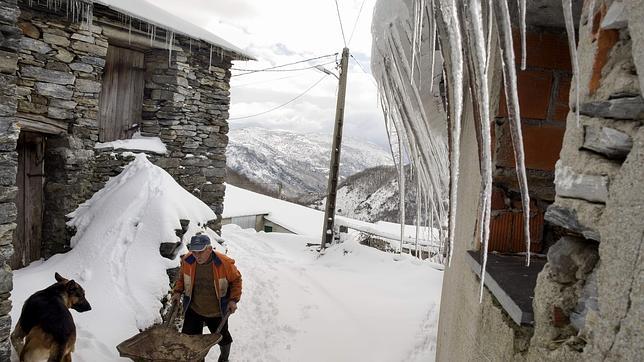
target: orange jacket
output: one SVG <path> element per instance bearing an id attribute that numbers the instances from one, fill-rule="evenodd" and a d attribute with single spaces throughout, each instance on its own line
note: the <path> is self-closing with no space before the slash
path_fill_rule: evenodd
<path id="1" fill-rule="evenodd" d="M 234 264 L 235 260 L 219 252 L 213 250 L 212 259 L 212 264 L 214 279 L 214 287 L 220 306 L 222 312 L 226 311 L 229 301 L 239 302 L 242 294 L 242 278 L 240 273 Z M 182 257 L 180 271 L 179 275 L 174 288 L 174 293 L 184 293 L 183 305 L 184 313 L 186 312 L 191 300 L 196 270 L 197 261 L 195 256 L 190 252 Z"/>

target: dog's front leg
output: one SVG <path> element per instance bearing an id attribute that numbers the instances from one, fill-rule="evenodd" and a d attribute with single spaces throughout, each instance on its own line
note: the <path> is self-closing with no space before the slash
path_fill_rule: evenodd
<path id="1" fill-rule="evenodd" d="M 72 362 L 71 353 L 72 352 L 68 353 L 63 357 L 62 362 Z"/>
<path id="2" fill-rule="evenodd" d="M 18 322 L 15 329 L 11 334 L 10 336 L 12 345 L 16 351 L 18 356 L 20 356 L 22 351 L 24 347 L 24 339 L 26 335 L 21 327 L 21 324 L 19 320 Z"/>

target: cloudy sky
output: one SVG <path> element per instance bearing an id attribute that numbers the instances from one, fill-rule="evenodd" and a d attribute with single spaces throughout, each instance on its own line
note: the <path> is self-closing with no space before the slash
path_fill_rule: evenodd
<path id="1" fill-rule="evenodd" d="M 233 67 L 240 69 L 261 69 L 330 54 L 341 53 L 344 44 L 334 0 L 186 0 L 179 2 L 175 0 L 154 0 L 155 4 L 207 29 L 253 55 L 258 61 L 234 63 Z M 231 128 L 239 128 L 253 126 L 282 129 L 300 132 L 321 132 L 331 137 L 336 105 L 337 79 L 314 69 L 295 71 L 261 72 L 243 75 L 244 71 L 234 71 L 231 83 Z M 357 59 L 350 59 L 345 116 L 344 135 L 373 142 L 387 148 L 387 142 L 382 113 L 378 104 L 375 82 L 370 73 L 371 36 L 370 31 L 373 7 L 376 0 L 337 0 L 346 39 L 352 55 Z M 335 70 L 335 57 L 329 57 L 284 68 L 303 68 L 316 64 L 324 64 L 325 68 Z M 243 118 L 275 108 L 299 96 L 318 81 L 320 82 L 304 95 L 285 106 L 260 116 Z"/>

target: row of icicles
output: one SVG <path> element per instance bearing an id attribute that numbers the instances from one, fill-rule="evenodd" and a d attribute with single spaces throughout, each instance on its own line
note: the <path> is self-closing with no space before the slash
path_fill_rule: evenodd
<path id="1" fill-rule="evenodd" d="M 423 192 L 425 197 L 417 196 L 417 201 L 431 198 L 432 227 L 435 213 L 439 226 L 440 250 L 446 249 L 448 266 L 453 256 L 459 170 L 459 152 L 463 111 L 464 73 L 469 74 L 469 82 L 472 87 L 477 127 L 481 135 L 481 190 L 479 200 L 479 228 L 477 237 L 481 241 L 483 258 L 481 265 L 480 296 L 482 301 L 489 240 L 492 184 L 491 126 L 494 115 L 490 110 L 490 99 L 488 77 L 491 57 L 496 45 L 492 39 L 497 38 L 500 51 L 510 130 L 516 163 L 516 169 L 521 194 L 526 255 L 526 265 L 530 266 L 530 207 L 521 126 L 521 120 L 517 89 L 517 80 L 510 14 L 507 0 L 413 0 L 413 20 L 408 34 L 412 44 L 411 59 L 407 59 L 407 64 L 399 64 L 399 58 L 406 58 L 404 50 L 399 49 L 401 41 L 396 28 L 392 27 L 389 39 L 391 56 L 384 59 L 385 67 L 401 76 L 406 75 L 412 85 L 405 85 L 384 75 L 380 79 L 380 97 L 393 150 L 395 143 L 400 149 L 405 145 L 412 165 L 416 172 L 418 193 Z M 442 221 L 446 212 L 441 209 L 443 202 L 441 184 L 435 174 L 441 167 L 440 157 L 436 155 L 433 163 L 423 159 L 426 149 L 436 152 L 436 140 L 421 132 L 428 132 L 411 117 L 416 116 L 424 123 L 427 119 L 421 106 L 414 113 L 411 106 L 420 101 L 414 78 L 414 69 L 422 70 L 419 62 L 422 34 L 428 28 L 430 89 L 433 85 L 435 49 L 441 52 L 443 60 L 443 76 L 447 90 L 447 111 L 449 122 L 449 203 L 447 236 L 443 232 Z M 579 125 L 579 87 L 578 66 L 571 0 L 561 0 L 569 42 L 575 90 L 576 118 Z M 521 70 L 526 68 L 526 0 L 518 0 L 521 47 Z M 403 170 L 402 152 L 395 158 L 398 169 Z M 594 0 L 589 3 L 589 14 L 594 14 Z M 401 192 L 404 192 L 404 178 L 401 171 Z M 401 209 L 404 210 L 404 197 L 401 196 Z M 403 110 L 391 106 L 392 101 Z"/>
<path id="2" fill-rule="evenodd" d="M 67 18 L 73 22 L 80 23 L 91 32 L 93 21 L 93 4 L 91 1 L 79 0 L 21 0 L 31 7 L 35 5 L 48 7 L 47 8 L 57 12 L 65 10 Z M 168 51 L 168 65 L 171 66 L 172 51 L 175 43 L 175 33 L 171 30 L 165 29 L 165 47 Z M 150 39 L 150 45 L 153 45 L 157 35 L 157 26 L 153 24 L 140 20 L 138 25 L 147 24 L 147 32 Z M 132 33 L 132 18 L 130 15 L 118 13 L 118 18 L 121 23 L 128 26 L 128 31 L 130 38 Z M 208 71 L 212 70 L 213 48 L 212 43 L 210 46 Z M 218 47 L 216 50 L 219 56 L 220 60 L 224 60 L 224 52 Z M 192 38 L 189 39 L 189 52 L 192 53 Z"/>

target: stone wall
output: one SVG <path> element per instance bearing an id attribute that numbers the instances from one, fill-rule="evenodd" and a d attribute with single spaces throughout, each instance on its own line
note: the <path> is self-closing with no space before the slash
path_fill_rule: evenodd
<path id="1" fill-rule="evenodd" d="M 85 24 L 70 21 L 65 15 L 60 15 L 43 8 L 36 10 L 23 8 L 18 25 L 24 31 L 19 53 L 18 110 L 22 116 L 58 125 L 65 130 L 61 134 L 47 136 L 45 151 L 45 169 L 46 179 L 44 191 L 43 256 L 47 257 L 66 250 L 73 231 L 67 229 L 65 216 L 92 195 L 93 147 L 98 138 L 97 116 L 101 81 L 108 43 L 99 25 L 88 29 Z"/>
<path id="2" fill-rule="evenodd" d="M 200 48 L 184 43 L 172 53 L 170 65 L 167 51 L 158 50 L 147 52 L 145 56 L 147 69 L 146 74 L 144 111 L 141 131 L 143 135 L 159 136 L 166 145 L 168 153 L 157 161 L 157 165 L 162 167 L 175 177 L 183 187 L 197 196 L 212 208 L 218 216 L 218 220 L 210 226 L 219 231 L 225 187 L 225 151 L 228 141 L 229 84 L 231 63 L 229 58 L 221 58 L 216 54 L 212 54 L 212 62 L 209 47 Z"/>
<path id="3" fill-rule="evenodd" d="M 564 228 L 570 236 L 562 238 L 548 254 L 548 263 L 539 278 L 535 293 L 535 334 L 531 342 L 530 358 L 556 360 L 564 358 L 579 360 L 636 361 L 644 354 L 644 336 L 642 332 L 644 296 L 641 289 L 644 266 L 642 247 L 644 236 L 644 192 L 644 132 L 641 127 L 644 116 L 644 105 L 640 81 L 644 67 L 636 67 L 637 54 L 644 52 L 644 35 L 631 32 L 631 25 L 640 26 L 641 16 L 633 23 L 625 20 L 629 10 L 644 15 L 644 3 L 640 1 L 607 1 L 597 1 L 594 14 L 589 14 L 587 6 L 582 16 L 578 48 L 580 63 L 580 122 L 578 126 L 574 112 L 568 114 L 565 138 L 556 170 L 556 200 L 545 215 L 548 220 Z M 607 15 L 611 6 L 615 10 L 626 8 L 622 16 L 614 17 Z M 569 99 L 575 99 L 573 90 Z"/>
<path id="4" fill-rule="evenodd" d="M 9 333 L 11 326 L 11 319 L 9 315 L 11 308 L 10 293 L 13 288 L 11 268 L 7 264 L 13 252 L 12 241 L 15 227 L 16 212 L 15 197 L 17 190 L 15 185 L 16 181 L 17 159 L 16 147 L 18 136 L 18 130 L 15 123 L 16 102 L 17 56 L 21 35 L 20 30 L 16 26 L 16 20 L 19 14 L 16 4 L 16 0 L 1 0 L 0 5 L 0 81 L 2 85 L 0 92 L 0 166 L 1 170 L 0 177 L 0 361 L 9 361 L 11 350 L 9 339 Z"/>
<path id="5" fill-rule="evenodd" d="M 66 131 L 47 137 L 45 156 L 45 213 L 43 223 L 43 253 L 45 257 L 67 250 L 69 241 L 74 231 L 67 229 L 65 216 L 104 185 L 108 175 L 119 171 L 123 165 L 116 166 L 113 158 L 95 155 L 94 145 L 98 140 L 98 123 L 99 99 L 109 40 L 103 11 L 101 20 L 95 18 L 91 30 L 82 22 L 70 22 L 66 15 L 59 14 L 43 6 L 23 10 L 18 24 L 25 35 L 20 44 L 18 92 L 18 111 L 24 117 L 57 125 Z M 219 216 L 223 209 L 225 166 L 225 148 L 227 144 L 230 70 L 231 57 L 218 54 L 216 47 L 211 59 L 211 47 L 199 42 L 176 36 L 172 53 L 158 47 L 163 43 L 146 41 L 147 50 L 140 50 L 141 44 L 137 44 L 136 49 L 144 52 L 146 68 L 143 114 L 140 130 L 143 136 L 159 136 L 168 148 L 168 154 L 150 157 L 152 161 L 169 172 L 183 186 L 208 204 Z M 109 25 L 109 35 L 115 34 L 117 26 Z M 213 229 L 220 230 L 220 225 L 216 221 L 210 224 Z M 127 46 L 120 37 L 118 46 Z M 113 172 L 106 172 L 111 167 L 115 167 Z"/>

